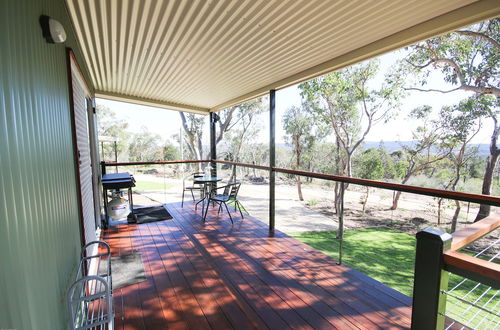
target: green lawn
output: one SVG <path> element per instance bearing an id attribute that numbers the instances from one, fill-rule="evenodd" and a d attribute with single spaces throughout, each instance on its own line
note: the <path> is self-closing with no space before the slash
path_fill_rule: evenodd
<path id="1" fill-rule="evenodd" d="M 408 296 L 412 296 L 415 251 L 416 241 L 414 236 L 386 228 L 349 230 L 344 233 L 343 263 L 368 275 Z M 463 303 L 450 296 L 447 301 L 447 315 L 461 322 L 474 319 L 471 325 L 475 328 L 487 329 L 491 324 L 487 321 L 480 323 L 483 317 L 498 323 L 500 318 Z M 338 242 L 335 231 L 292 233 L 290 235 L 324 253 L 338 260 Z M 496 303 L 494 314 L 500 314 L 500 306 L 498 306 L 498 299 L 495 295 L 496 290 L 490 290 L 481 297 L 487 287 L 468 280 L 451 293 L 456 296 L 463 297 L 470 302 L 478 299 L 477 304 L 482 306 L 490 300 L 493 300 L 488 304 L 489 310 Z M 449 280 L 448 291 L 464 279 L 451 273 Z"/>
<path id="2" fill-rule="evenodd" d="M 360 230 L 347 230 L 344 235 L 343 263 L 356 269 L 401 292 L 408 296 L 412 296 L 415 244 L 415 238 L 407 234 L 388 229 L 364 229 Z M 338 242 L 335 231 L 323 231 L 321 232 L 313 232 L 295 233 L 291 235 L 305 243 L 331 256 L 338 260 Z"/>
<path id="3" fill-rule="evenodd" d="M 140 191 L 161 191 L 165 189 L 169 189 L 174 186 L 173 185 L 160 182 L 140 180 L 136 182 L 136 186 L 133 190 Z"/>

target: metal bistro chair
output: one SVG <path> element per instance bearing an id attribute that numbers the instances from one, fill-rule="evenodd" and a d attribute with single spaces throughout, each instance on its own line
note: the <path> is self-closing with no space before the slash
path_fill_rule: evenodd
<path id="1" fill-rule="evenodd" d="M 183 207 L 184 200 L 184 196 L 186 191 L 190 191 L 193 199 L 194 202 L 196 200 L 195 199 L 193 191 L 200 191 L 200 193 L 202 193 L 205 185 L 196 183 L 194 181 L 195 177 L 196 178 L 205 176 L 203 172 L 196 172 L 194 173 L 193 173 L 189 176 L 184 178 L 183 181 L 183 190 L 181 207 Z M 186 181 L 191 181 L 192 185 L 190 186 L 186 186 Z"/>
<path id="2" fill-rule="evenodd" d="M 203 219 L 205 222 L 208 211 L 208 208 L 211 201 L 217 203 L 219 206 L 218 210 L 218 214 L 220 213 L 223 205 L 224 205 L 232 223 L 234 223 L 228 208 L 227 202 L 234 201 L 235 205 L 235 209 L 239 211 L 242 218 L 243 218 L 242 207 L 241 203 L 238 201 L 237 197 L 241 184 L 240 182 L 233 182 L 235 183 L 230 183 L 225 186 L 222 186 L 218 188 L 214 189 L 210 195 L 207 205 Z M 214 192 L 220 189 L 224 189 L 223 194 L 215 194 Z"/>

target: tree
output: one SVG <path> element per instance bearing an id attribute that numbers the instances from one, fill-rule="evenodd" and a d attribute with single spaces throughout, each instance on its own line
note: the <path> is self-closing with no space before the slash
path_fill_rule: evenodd
<path id="1" fill-rule="evenodd" d="M 168 140 L 167 139 L 163 145 L 162 155 L 163 153 L 162 160 L 167 161 L 176 160 L 180 159 L 180 154 L 178 149 Z"/>
<path id="2" fill-rule="evenodd" d="M 379 180 L 384 178 L 383 156 L 378 149 L 371 148 L 363 151 L 359 158 L 357 169 L 357 176 L 361 178 L 373 180 Z M 370 187 L 366 186 L 365 198 L 363 202 L 362 212 L 365 213 L 365 211 L 369 195 Z"/>
<path id="3" fill-rule="evenodd" d="M 258 98 L 223 110 L 218 114 L 219 120 L 217 121 L 218 127 L 216 138 L 216 144 L 222 141 L 225 134 L 238 125 L 242 119 L 244 119 L 247 113 L 253 112 L 262 113 L 263 105 L 263 98 Z M 205 123 L 206 117 L 202 115 L 198 115 L 180 112 L 184 136 L 188 151 L 192 159 L 203 159 L 203 130 Z"/>
<path id="4" fill-rule="evenodd" d="M 118 119 L 115 112 L 108 108 L 99 104 L 96 107 L 97 121 L 98 135 L 111 137 L 115 139 L 118 156 L 124 153 L 127 149 L 128 141 L 130 137 L 130 133 L 127 131 L 128 123 L 122 119 Z M 114 144 L 106 143 L 102 143 L 102 153 L 101 158 L 105 159 L 105 155 L 114 154 Z"/>
<path id="5" fill-rule="evenodd" d="M 229 108 L 222 110 L 219 115 L 218 127 L 216 139 L 216 145 L 223 140 L 224 134 L 228 132 L 237 125 L 244 118 L 246 113 L 251 112 L 256 112 L 260 113 L 264 110 L 263 104 L 264 98 L 257 98 Z"/>
<path id="6" fill-rule="evenodd" d="M 412 110 L 409 118 L 417 119 L 423 124 L 417 127 L 412 133 L 414 143 L 407 145 L 403 145 L 401 150 L 392 154 L 397 159 L 398 163 L 406 165 L 404 171 L 401 183 L 404 184 L 416 173 L 431 169 L 435 163 L 448 156 L 451 148 L 445 141 L 445 134 L 438 122 L 430 119 L 430 115 L 433 109 L 429 106 L 422 106 Z M 399 199 L 401 195 L 401 191 L 397 191 L 394 195 L 391 210 L 397 209 Z"/>
<path id="7" fill-rule="evenodd" d="M 458 105 L 443 107 L 439 114 L 439 122 L 441 127 L 445 130 L 446 138 L 453 147 L 448 157 L 452 165 L 453 175 L 445 187 L 445 189 L 456 190 L 458 184 L 467 164 L 477 153 L 477 148 L 473 148 L 469 147 L 470 142 L 477 134 L 482 126 L 481 118 L 483 117 L 487 107 L 481 100 L 474 96 L 462 101 Z M 451 222 L 451 232 L 455 231 L 461 207 L 459 201 L 455 199 L 455 212 Z M 442 204 L 441 197 L 438 202 L 439 206 Z"/>
<path id="8" fill-rule="evenodd" d="M 394 162 L 394 160 L 384 147 L 383 143 L 382 141 L 377 149 L 377 150 L 380 155 L 382 163 L 383 169 L 384 167 L 383 179 L 388 180 L 392 180 L 400 178 L 402 175 L 401 168 L 398 164 Z"/>
<path id="9" fill-rule="evenodd" d="M 500 19 L 496 18 L 470 27 L 433 38 L 427 40 L 412 46 L 406 60 L 411 72 L 416 72 L 421 85 L 424 86 L 428 84 L 428 77 L 433 70 L 439 70 L 443 75 L 444 80 L 455 87 L 449 90 L 433 89 L 423 89 L 414 87 L 408 88 L 414 90 L 447 93 L 459 90 L 469 91 L 481 95 L 490 94 L 499 97 L 500 93 L 498 71 L 498 67 L 500 46 L 499 42 L 500 36 Z"/>
<path id="10" fill-rule="evenodd" d="M 149 161 L 155 161 L 163 159 L 163 148 L 161 145 L 161 137 L 157 134 L 150 133 L 145 127 L 142 127 L 141 132 L 134 134 L 131 142 L 129 145 L 129 157 L 130 161 L 140 162 Z"/>
<path id="11" fill-rule="evenodd" d="M 498 145 L 498 140 L 500 133 L 500 109 L 499 98 L 493 99 L 492 97 L 482 96 L 480 98 L 484 110 L 489 118 L 493 121 L 493 132 L 490 138 L 489 152 L 490 153 L 486 161 L 486 166 L 483 181 L 481 193 L 485 195 L 490 195 L 493 181 L 493 176 L 500 154 L 500 148 Z M 481 204 L 477 215 L 475 221 L 476 222 L 486 217 L 490 214 L 491 206 L 486 204 Z"/>
<path id="12" fill-rule="evenodd" d="M 311 158 L 309 167 L 309 171 L 313 172 L 326 173 L 339 173 L 339 164 L 336 162 L 337 156 L 336 144 L 329 142 L 318 142 L 314 144 L 312 149 L 310 153 L 311 154 Z"/>
<path id="13" fill-rule="evenodd" d="M 470 158 L 465 167 L 466 176 L 463 176 L 463 178 L 464 184 L 467 177 L 472 178 L 481 178 L 484 176 L 482 172 L 482 171 L 485 167 L 485 159 L 483 159 L 480 155 L 480 151 L 478 147 L 478 152 L 476 153 Z M 499 169 L 497 166 L 496 168 L 497 172 Z"/>
<path id="14" fill-rule="evenodd" d="M 370 88 L 369 84 L 370 80 L 374 79 L 379 69 L 379 60 L 372 60 L 361 64 L 349 67 L 320 77 L 299 85 L 303 98 L 316 105 L 312 108 L 319 122 L 328 123 L 334 133 L 337 153 L 337 162 L 340 175 L 352 176 L 352 156 L 362 144 L 372 127 L 377 124 L 389 120 L 393 112 L 399 106 L 399 100 L 403 94 L 401 87 L 402 79 L 398 76 L 390 73 L 385 76 L 384 82 L 380 84 L 378 89 Z M 339 196 L 339 187 L 337 183 L 335 191 L 336 210 L 338 210 Z"/>
<path id="15" fill-rule="evenodd" d="M 291 144 L 295 158 L 295 160 L 292 164 L 292 169 L 300 169 L 302 156 L 304 149 L 309 150 L 311 149 L 316 139 L 314 126 L 314 122 L 310 113 L 304 109 L 308 106 L 303 104 L 302 108 L 294 106 L 287 109 L 284 114 L 282 120 L 283 125 L 286 135 L 287 143 Z M 304 201 L 301 186 L 301 181 L 300 176 L 295 176 L 297 185 L 298 196 L 300 201 Z"/>
<path id="16" fill-rule="evenodd" d="M 427 86 L 430 73 L 434 70 L 439 70 L 443 75 L 443 80 L 454 87 L 446 90 L 432 88 L 424 89 L 417 87 L 407 88 L 427 92 L 431 91 L 447 93 L 459 90 L 471 92 L 492 104 L 493 106 L 485 116 L 493 121 L 494 127 L 491 137 L 489 158 L 486 163 L 486 168 L 483 180 L 482 194 L 491 195 L 491 185 L 496 164 L 500 154 L 500 150 L 497 146 L 498 136 L 500 132 L 500 126 L 498 122 L 498 99 L 500 95 L 499 81 L 500 37 L 500 20 L 496 18 L 467 28 L 426 40 L 411 47 L 409 54 L 406 59 L 405 73 L 415 73 L 421 86 Z M 481 205 L 475 222 L 490 214 L 490 205 Z"/>
<path id="17" fill-rule="evenodd" d="M 205 122 L 205 116 L 193 114 L 189 113 L 179 112 L 181 118 L 183 130 L 184 130 L 185 136 L 184 136 L 187 147 L 192 159 L 199 160 L 203 159 L 203 145 L 202 141 L 203 133 L 203 129 Z"/>
<path id="18" fill-rule="evenodd" d="M 250 162 L 255 165 L 256 164 L 261 164 L 268 163 L 269 154 L 269 150 L 265 144 L 248 141 L 250 142 L 247 144 L 248 148 L 249 162 Z M 252 168 L 254 178 L 255 177 L 257 176 L 256 169 Z"/>
<path id="19" fill-rule="evenodd" d="M 232 115 L 236 117 L 235 124 L 231 126 L 231 130 L 226 130 L 228 146 L 228 151 L 232 160 L 238 162 L 240 161 L 240 156 L 243 147 L 246 141 L 249 141 L 256 137 L 260 128 L 255 119 L 264 111 L 262 100 L 260 98 L 258 102 L 247 103 L 249 106 L 242 107 Z M 229 181 L 234 181 L 236 178 L 236 166 L 233 166 L 231 176 Z"/>

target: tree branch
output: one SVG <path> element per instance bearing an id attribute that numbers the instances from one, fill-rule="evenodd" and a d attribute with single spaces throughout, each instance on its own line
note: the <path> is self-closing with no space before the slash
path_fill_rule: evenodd
<path id="1" fill-rule="evenodd" d="M 346 147 L 345 142 L 342 138 L 337 126 L 336 119 L 334 115 L 334 106 L 331 101 L 330 101 L 326 95 L 323 95 L 324 98 L 327 104 L 329 111 L 329 115 L 332 127 L 334 130 L 337 138 L 337 142 L 341 143 L 344 150 Z"/>
<path id="2" fill-rule="evenodd" d="M 218 144 L 223 138 L 224 133 L 228 131 L 228 127 L 231 123 L 233 116 L 234 111 L 237 109 L 237 106 L 234 106 L 227 110 L 227 115 L 224 121 L 220 120 L 219 123 L 219 135 L 218 135 L 216 140 L 216 144 Z"/>
<path id="3" fill-rule="evenodd" d="M 424 92 L 433 92 L 448 93 L 456 91 L 461 89 L 462 88 L 461 86 L 456 88 L 449 90 L 429 89 L 424 89 L 413 87 L 405 87 L 402 89 L 407 90 L 414 90 Z"/>
<path id="4" fill-rule="evenodd" d="M 373 112 L 371 115 L 366 104 L 366 100 L 364 97 L 362 101 L 364 112 L 366 115 L 368 120 L 368 124 L 365 130 L 360 139 L 356 142 L 352 148 L 352 152 L 362 143 L 371 129 L 373 117 L 372 119 Z"/>
<path id="5" fill-rule="evenodd" d="M 498 42 L 494 39 L 483 33 L 474 31 L 466 30 L 461 30 L 454 32 L 461 35 L 463 35 L 470 36 L 480 38 L 490 43 L 495 47 L 498 49 L 500 49 L 500 43 Z"/>

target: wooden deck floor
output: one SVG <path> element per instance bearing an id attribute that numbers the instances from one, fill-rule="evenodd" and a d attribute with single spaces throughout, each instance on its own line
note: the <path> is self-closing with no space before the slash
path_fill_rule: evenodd
<path id="1" fill-rule="evenodd" d="M 111 245 L 113 255 L 125 254 L 135 250 L 140 251 L 145 266 L 147 281 L 116 289 L 114 293 L 115 329 L 154 329 L 177 328 L 206 329 L 246 328 L 299 329 L 326 328 L 351 329 L 372 329 L 409 328 L 411 313 L 409 298 L 348 267 L 337 265 L 333 259 L 278 231 L 271 238 L 265 224 L 249 216 L 243 219 L 236 213 L 232 213 L 236 221 L 232 226 L 226 214 L 217 217 L 216 211 L 209 213 L 205 224 L 189 202 L 182 209 L 178 203 L 164 205 L 173 216 L 173 220 L 137 225 L 120 225 L 106 230 L 102 237 Z"/>

